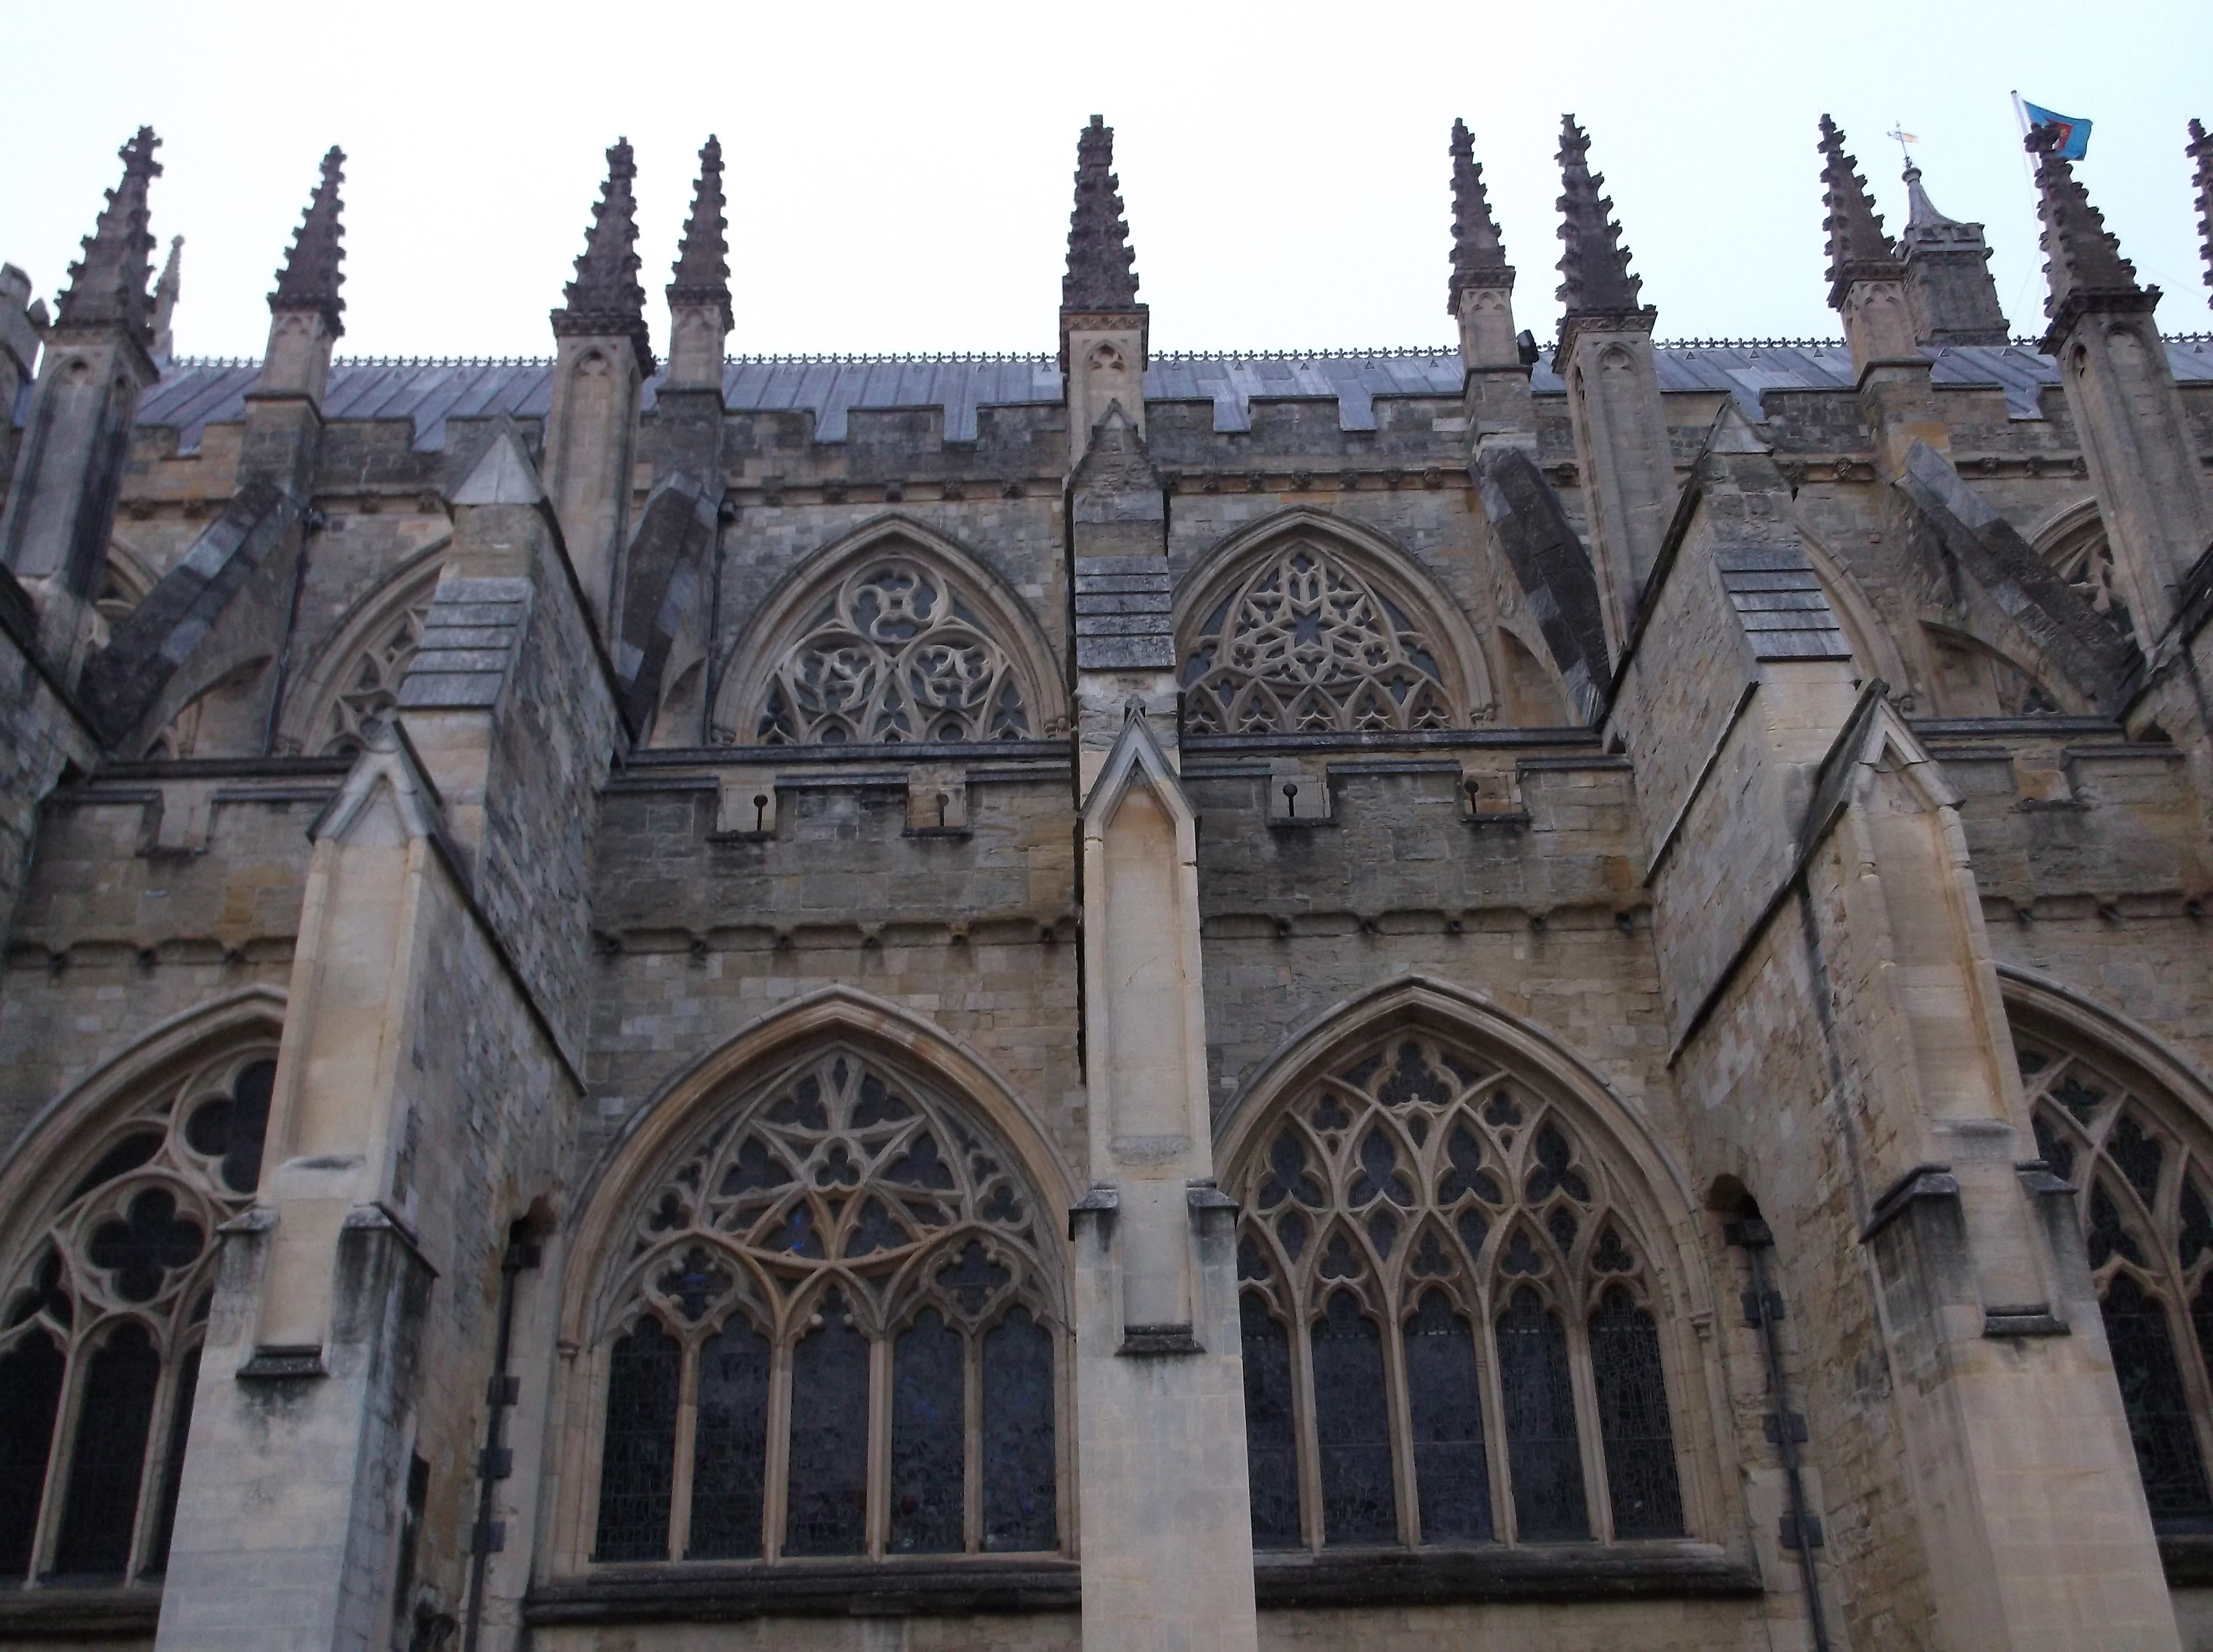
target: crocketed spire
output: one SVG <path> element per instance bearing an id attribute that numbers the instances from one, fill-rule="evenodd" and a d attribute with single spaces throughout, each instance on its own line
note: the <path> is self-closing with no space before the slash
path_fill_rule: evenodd
<path id="1" fill-rule="evenodd" d="M 1828 115 L 1820 116 L 1819 150 L 1824 157 L 1822 174 L 1829 254 L 1830 304 L 1841 310 L 1850 285 L 1860 279 L 1898 279 L 1902 272 L 1896 247 L 1884 229 L 1863 177 L 1857 172 L 1856 159 L 1844 151 L 1843 134 Z"/>
<path id="2" fill-rule="evenodd" d="M 1126 310 L 1136 308 L 1138 283 L 1117 178 L 1112 170 L 1113 131 L 1096 113 L 1079 137 L 1079 151 L 1062 302 L 1064 309 Z"/>
<path id="3" fill-rule="evenodd" d="M 609 168 L 583 253 L 575 262 L 576 277 L 564 288 L 565 306 L 551 313 L 552 326 L 556 336 L 619 337 L 631 339 L 643 373 L 649 375 L 655 368 L 644 314 L 645 294 L 637 277 L 643 264 L 634 247 L 637 238 L 633 182 L 636 176 L 633 152 L 625 137 L 605 152 Z"/>
<path id="4" fill-rule="evenodd" d="M 143 126 L 118 151 L 125 168 L 119 187 L 106 192 L 106 203 L 93 235 L 82 241 L 82 258 L 70 266 L 70 284 L 58 302 L 58 326 L 121 326 L 143 345 L 151 347 L 150 255 L 155 242 L 149 229 L 149 184 L 164 170 L 153 156 L 162 142 L 149 126 Z"/>
<path id="5" fill-rule="evenodd" d="M 2193 118 L 2188 124 L 2192 140 L 2186 153 L 2197 162 L 2195 179 L 2200 221 L 2203 256 L 2207 267 L 2204 280 L 2208 288 L 2213 288 L 2213 139 L 2200 121 Z"/>
<path id="6" fill-rule="evenodd" d="M 344 256 L 340 190 L 345 155 L 334 144 L 322 158 L 320 181 L 295 236 L 284 265 L 277 273 L 277 287 L 268 298 L 271 312 L 314 313 L 322 316 L 333 338 L 344 335 L 341 314 L 346 305 L 338 290 L 345 277 L 340 267 Z"/>
<path id="7" fill-rule="evenodd" d="M 1453 168 L 1453 249 L 1447 314 L 1457 314 L 1457 296 L 1464 287 L 1511 285 L 1515 271 L 1505 261 L 1501 237 L 1490 208 L 1481 164 L 1473 159 L 1472 135 L 1462 120 L 1454 119 L 1451 141 Z"/>
<path id="8" fill-rule="evenodd" d="M 735 326 L 730 297 L 722 151 L 717 137 L 710 135 L 698 153 L 700 167 L 692 208 L 666 296 L 672 305 L 686 303 L 717 303 L 725 331 Z"/>
<path id="9" fill-rule="evenodd" d="M 1640 312 L 1641 278 L 1629 272 L 1630 249 L 1619 244 L 1620 227 L 1610 218 L 1613 203 L 1599 193 L 1604 184 L 1604 174 L 1593 174 L 1588 166 L 1588 137 L 1570 114 L 1563 116 L 1562 139 L 1558 155 L 1562 169 L 1564 192 L 1557 203 L 1564 219 L 1558 233 L 1566 249 L 1557 267 L 1564 278 L 1556 292 L 1570 317 L 1583 314 L 1620 314 Z"/>
<path id="10" fill-rule="evenodd" d="M 2035 157 L 2039 216 L 2045 226 L 2039 243 L 2045 252 L 2048 292 L 2045 310 L 2051 323 L 2045 347 L 2055 346 L 2064 330 L 2082 310 L 2096 307 L 2142 310 L 2155 305 L 2159 291 L 2139 286 L 2132 263 L 2121 256 L 2119 245 L 2072 172 L 2071 163 L 2058 152 L 2064 133 L 2059 126 L 2045 124 L 2031 129 L 2025 145 Z"/>

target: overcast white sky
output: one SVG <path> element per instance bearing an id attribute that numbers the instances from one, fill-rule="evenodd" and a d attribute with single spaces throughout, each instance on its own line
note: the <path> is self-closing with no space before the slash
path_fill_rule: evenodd
<path id="1" fill-rule="evenodd" d="M 1825 297 L 1815 120 L 1826 110 L 1843 125 L 1894 231 L 1904 219 L 1894 124 L 1916 131 L 1930 192 L 1947 212 L 1989 224 L 2001 297 L 2018 332 L 2040 324 L 2037 223 L 2008 91 L 2096 123 L 2083 178 L 2144 278 L 2167 289 L 2160 321 L 2170 333 L 2211 327 L 2183 144 L 2188 116 L 2213 119 L 2213 6 L 2202 0 L 1869 0 L 1765 5 L 1503 0 L 1042 4 L 698 3 L 694 0 L 326 4 L 115 0 L 97 5 L 0 1 L 11 82 L 0 111 L 0 251 L 51 298 L 118 170 L 114 149 L 142 121 L 166 139 L 152 203 L 155 234 L 187 237 L 177 345 L 184 354 L 258 354 L 266 329 L 265 294 L 329 143 L 347 149 L 347 354 L 540 354 L 616 135 L 637 147 L 643 270 L 655 332 L 700 141 L 717 131 L 729 156 L 737 352 L 1052 349 L 1076 129 L 1095 110 L 1109 119 L 1156 350 L 1443 343 L 1450 121 L 1470 121 L 1519 283 L 1517 314 L 1542 337 L 1554 328 L 1558 117 L 1582 117 L 1664 337 L 1835 336 Z"/>

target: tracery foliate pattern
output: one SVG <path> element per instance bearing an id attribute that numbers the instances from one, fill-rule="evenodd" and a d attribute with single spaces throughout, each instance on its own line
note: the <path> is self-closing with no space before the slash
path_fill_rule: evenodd
<path id="1" fill-rule="evenodd" d="M 436 590 L 426 588 L 418 600 L 379 629 L 374 640 L 363 649 L 346 673 L 318 732 L 315 750 L 325 754 L 353 754 L 365 748 L 370 734 L 397 704 L 400 684 L 418 649 Z"/>
<path id="2" fill-rule="evenodd" d="M 2131 634 L 2132 623 L 2125 597 L 2118 583 L 2118 571 L 2111 544 L 2101 519 L 2093 515 L 2044 551 L 2049 566 L 2124 637 Z"/>
<path id="3" fill-rule="evenodd" d="M 612 1356 L 594 1558 L 667 1558 L 678 1551 L 673 1511 L 687 1509 L 690 1558 L 1056 1548 L 1054 1351 L 1062 1320 L 1051 1285 L 1049 1216 L 1008 1154 L 937 1100 L 847 1049 L 813 1056 L 695 1138 L 640 1199 L 600 1300 Z M 674 1397 L 691 1369 L 701 1399 L 688 1472 L 674 1448 Z M 1004 1484 L 967 1490 L 965 1464 L 999 1465 Z M 677 1350 L 640 1378 L 637 1350 L 665 1339 Z M 869 1515 L 871 1460 L 883 1463 L 882 1516 Z M 779 1373 L 789 1399 L 780 1430 L 770 1398 Z M 887 1381 L 885 1404 L 870 1403 L 875 1384 Z"/>
<path id="4" fill-rule="evenodd" d="M 75 1179 L 28 1255 L 17 1259 L 0 1299 L 0 1581 L 37 1569 L 79 1576 L 138 1576 L 163 1570 L 204 1325 L 210 1308 L 217 1228 L 248 1206 L 258 1183 L 275 1062 L 264 1051 L 227 1054 L 168 1082 L 109 1131 L 98 1157 Z M 72 1418 L 60 1438 L 56 1422 Z"/>
<path id="5" fill-rule="evenodd" d="M 1684 1527 L 1647 1253 L 1614 1186 L 1564 1113 L 1490 1063 L 1426 1033 L 1401 1033 L 1316 1078 L 1259 1136 L 1230 1183 L 1244 1210 L 1238 1248 L 1259 1545 L 1489 1541 L 1509 1534 L 1493 1507 L 1493 1484 L 1503 1485 L 1521 1541 L 1588 1538 L 1599 1531 L 1601 1497 L 1615 1536 L 1680 1535 Z M 1596 1357 L 1610 1363 L 1580 1399 L 1570 1364 Z M 1608 1495 L 1586 1482 L 1585 1463 L 1602 1460 L 1614 1485 Z M 1320 1490 L 1320 1507 L 1299 1513 L 1299 1478 Z M 1415 1506 L 1400 1507 L 1395 1489 L 1411 1477 Z M 1302 1367 L 1311 1378 L 1308 1403 L 1295 1375 Z"/>
<path id="6" fill-rule="evenodd" d="M 842 582 L 774 661 L 750 737 L 765 745 L 944 742 L 1027 739 L 1036 731 L 1035 714 L 1009 653 L 991 637 L 971 600 L 941 571 L 913 558 L 893 558 L 867 562 Z"/>
<path id="7" fill-rule="evenodd" d="M 1262 559 L 1207 612 L 1185 649 L 1180 680 L 1185 692 L 1185 727 L 1192 733 L 1309 733 L 1444 728 L 1465 726 L 1468 717 L 1453 701 L 1434 641 L 1379 584 L 1309 541 L 1298 540 Z"/>
<path id="8" fill-rule="evenodd" d="M 2213 1497 L 2205 1466 L 2213 1358 L 2213 1161 L 2165 1122 L 2172 1116 L 2107 1070 L 2052 1043 L 2020 1037 L 2015 1044 L 2039 1153 L 2052 1172 L 2073 1185 L 2130 1429 L 2151 1513 L 2163 1530 L 2213 1529 Z"/>

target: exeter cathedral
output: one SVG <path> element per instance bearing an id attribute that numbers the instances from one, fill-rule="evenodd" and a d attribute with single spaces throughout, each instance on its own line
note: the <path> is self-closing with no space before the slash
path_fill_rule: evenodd
<path id="1" fill-rule="evenodd" d="M 343 160 L 332 148 L 271 292 L 259 360 L 178 357 L 174 250 L 157 276 L 158 138 L 142 130 L 52 313 L 0 268 L 0 1645 L 163 1652 L 2099 1652 L 2213 1649 L 2213 333 L 2160 330 L 2161 294 L 2141 282 L 2063 152 L 2059 128 L 2030 137 L 2049 296 L 2040 333 L 2001 313 L 1982 225 L 1945 216 L 1910 165 L 1890 230 L 1833 124 L 1821 121 L 1801 208 L 1824 213 L 1841 342 L 1662 343 L 1582 128 L 1563 125 L 1557 326 L 1523 303 L 1469 132 L 1454 127 L 1439 237 L 1456 348 L 1315 354 L 1155 353 L 1110 129 L 1080 132 L 1057 351 L 1032 357 L 766 357 L 742 351 L 711 137 L 667 287 L 668 359 L 657 359 L 619 141 L 548 353 L 533 361 L 334 358 L 343 332 Z M 2213 142 L 2194 122 L 2187 148 L 2213 283 Z M 2197 293 L 2168 295 L 2169 328 L 2203 328 Z"/>

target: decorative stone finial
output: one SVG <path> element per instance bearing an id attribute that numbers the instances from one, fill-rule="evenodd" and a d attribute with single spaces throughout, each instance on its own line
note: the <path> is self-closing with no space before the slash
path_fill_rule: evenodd
<path id="1" fill-rule="evenodd" d="M 1473 159 L 1472 135 L 1462 120 L 1454 119 L 1451 141 L 1453 168 L 1453 253 L 1448 296 L 1448 314 L 1458 314 L 1458 295 L 1463 288 L 1479 286 L 1512 286 L 1515 272 L 1505 260 L 1501 236 L 1491 210 L 1481 164 Z"/>
<path id="2" fill-rule="evenodd" d="M 1112 172 L 1113 131 L 1095 113 L 1080 138 L 1062 303 L 1064 309 L 1113 311 L 1136 309 L 1138 283 L 1116 175 Z"/>
<path id="3" fill-rule="evenodd" d="M 2045 309 L 2050 322 L 2044 345 L 2053 349 L 2080 314 L 2094 308 L 2143 311 L 2155 308 L 2160 291 L 2139 285 L 2132 263 L 2121 256 L 2117 239 L 2106 229 L 2101 213 L 2091 204 L 2070 162 L 2058 152 L 2064 134 L 2060 127 L 2047 123 L 2031 129 L 2025 145 L 2036 158 L 2036 181 L 2039 192 L 2039 212 L 2045 227 L 2039 243 L 2045 253 L 2048 293 Z"/>
<path id="4" fill-rule="evenodd" d="M 1600 194 L 1605 181 L 1603 174 L 1594 174 L 1588 167 L 1588 137 L 1570 114 L 1563 116 L 1562 139 L 1558 155 L 1562 169 L 1564 192 L 1557 203 L 1564 219 L 1558 233 L 1566 249 L 1557 267 L 1564 277 L 1556 295 L 1565 305 L 1568 317 L 1657 313 L 1641 304 L 1641 278 L 1630 273 L 1630 249 L 1619 244 L 1620 226 L 1611 218 L 1613 202 Z"/>
<path id="5" fill-rule="evenodd" d="M 341 187 L 345 155 L 334 144 L 321 159 L 320 181 L 295 236 L 284 265 L 277 273 L 277 286 L 267 300 L 272 313 L 317 314 L 322 317 L 332 339 L 344 335 L 341 314 L 346 306 L 338 290 L 345 277 L 339 266 L 344 259 Z"/>
<path id="6" fill-rule="evenodd" d="M 184 238 L 180 235 L 172 239 L 162 271 L 155 284 L 152 316 L 153 342 L 150 353 L 156 362 L 166 363 L 174 357 L 173 315 L 180 293 L 180 258 Z"/>
<path id="7" fill-rule="evenodd" d="M 724 332 L 735 326 L 730 296 L 722 157 L 718 138 L 711 134 L 698 152 L 700 168 L 691 210 L 666 296 L 672 306 L 685 304 L 718 304 Z"/>
<path id="8" fill-rule="evenodd" d="M 1856 281 L 1872 279 L 1899 280 L 1904 273 L 1896 246 L 1887 233 L 1854 157 L 1844 151 L 1843 133 L 1826 113 L 1820 119 L 1819 152 L 1825 157 L 1822 173 L 1829 255 L 1830 305 L 1843 310 L 1847 291 Z"/>
<path id="9" fill-rule="evenodd" d="M 634 247 L 637 238 L 633 182 L 636 176 L 633 152 L 625 137 L 605 152 L 609 168 L 583 253 L 575 262 L 576 277 L 564 288 L 564 306 L 551 314 L 555 335 L 626 338 L 631 341 L 643 374 L 650 375 L 655 367 L 644 314 L 645 294 L 637 277 L 643 264 Z"/>
<path id="10" fill-rule="evenodd" d="M 2187 125 L 2192 141 L 2185 152 L 2197 162 L 2195 176 L 2200 223 L 2203 256 L 2207 267 L 2204 280 L 2209 289 L 2213 289 L 2213 136 L 2210 136 L 2201 121 L 2193 118 Z M 2213 298 L 2209 298 L 2209 306 L 2213 306 Z"/>
<path id="11" fill-rule="evenodd" d="M 150 126 L 143 126 L 118 151 L 125 168 L 119 187 L 108 192 L 94 233 L 82 241 L 82 258 L 70 266 L 70 285 L 60 298 L 57 324 L 61 328 L 121 326 L 143 346 L 150 347 L 152 339 L 149 256 L 155 242 L 149 231 L 149 186 L 164 170 L 153 156 L 162 142 Z"/>

